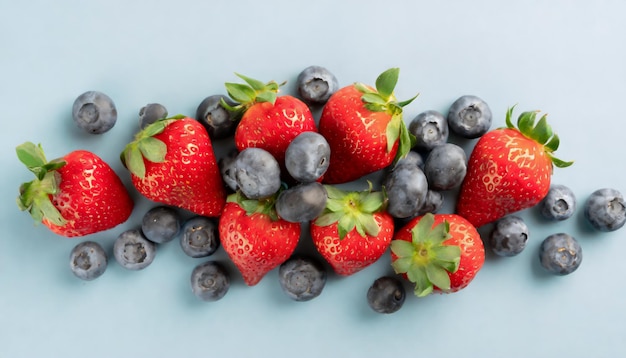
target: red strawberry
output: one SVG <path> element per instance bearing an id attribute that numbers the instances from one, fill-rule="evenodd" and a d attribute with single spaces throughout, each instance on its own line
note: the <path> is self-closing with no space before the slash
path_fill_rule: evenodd
<path id="1" fill-rule="evenodd" d="M 37 178 L 32 181 L 21 185 L 17 203 L 21 210 L 28 210 L 36 222 L 41 222 L 56 234 L 68 237 L 76 237 L 83 236 L 112 228 L 126 221 L 131 214 L 134 204 L 126 189 L 118 176 L 107 163 L 93 153 L 83 150 L 76 150 L 58 159 L 47 162 L 41 146 L 26 142 L 16 148 L 17 156 Z"/>
<path id="2" fill-rule="evenodd" d="M 483 243 L 475 227 L 463 217 L 453 214 L 435 214 L 428 214 L 414 218 L 396 233 L 391 244 L 391 251 L 392 265 L 396 273 L 401 274 L 407 279 L 415 284 L 415 294 L 420 298 L 433 292 L 442 293 L 456 292 L 466 287 L 474 278 L 484 263 L 485 255 Z"/>
<path id="3" fill-rule="evenodd" d="M 332 267 L 337 274 L 346 276 L 354 274 L 377 261 L 387 249 L 393 236 L 394 228 L 393 218 L 384 209 L 384 197 L 382 192 L 373 192 L 369 190 L 361 192 L 346 192 L 326 184 L 328 198 L 325 211 L 315 220 L 310 224 L 310 233 L 317 250 Z"/>
<path id="4" fill-rule="evenodd" d="M 281 219 L 277 216 L 274 206 L 275 197 L 260 201 L 247 199 L 240 193 L 230 194 L 219 221 L 218 229 L 222 247 L 242 274 L 245 283 L 249 286 L 255 285 L 270 271 L 284 262 L 291 256 L 297 245 L 301 232 L 301 223 L 292 223 Z"/>
<path id="5" fill-rule="evenodd" d="M 550 188 L 553 165 L 563 168 L 573 164 L 553 157 L 553 152 L 559 147 L 559 138 L 547 123 L 546 114 L 535 124 L 537 111 L 523 113 L 519 116 L 517 129 L 511 121 L 513 108 L 509 108 L 506 115 L 506 128 L 498 128 L 483 135 L 476 144 L 469 158 L 467 174 L 462 185 L 457 205 L 456 212 L 467 219 L 476 227 L 492 222 L 508 214 L 534 206 L 546 196 Z"/>
<path id="6" fill-rule="evenodd" d="M 302 101 L 294 97 L 286 95 L 282 96 L 277 96 L 280 85 L 272 80 L 266 84 L 251 78 L 237 74 L 241 78 L 248 84 L 226 83 L 226 88 L 231 98 L 240 103 L 236 106 L 230 106 L 223 101 L 222 105 L 226 108 L 235 112 L 235 118 L 242 116 L 234 135 L 236 147 L 240 151 L 249 147 L 256 147 L 264 149 L 271 153 L 280 164 L 284 166 L 285 151 L 290 142 L 299 134 L 306 131 L 318 131 L 309 107 Z"/>
<path id="7" fill-rule="evenodd" d="M 393 68 L 382 73 L 376 81 L 376 90 L 359 82 L 343 88 L 332 95 L 324 107 L 319 124 L 319 132 L 328 140 L 331 150 L 330 164 L 324 178 L 325 183 L 342 183 L 352 181 L 388 166 L 398 159 L 404 157 L 414 144 L 415 138 L 408 131 L 402 117 L 402 108 L 412 102 L 415 97 L 403 102 L 397 102 L 393 91 L 398 79 L 399 69 Z"/>
<path id="8" fill-rule="evenodd" d="M 191 118 L 180 116 L 156 121 L 137 133 L 134 140 L 126 146 L 120 158 L 131 173 L 132 183 L 141 194 L 153 201 L 185 209 L 202 216 L 218 217 L 225 203 L 226 194 L 209 135 L 201 123 Z"/>

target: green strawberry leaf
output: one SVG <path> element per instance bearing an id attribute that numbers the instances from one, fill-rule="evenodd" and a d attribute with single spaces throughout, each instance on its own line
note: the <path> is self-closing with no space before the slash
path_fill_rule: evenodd
<path id="1" fill-rule="evenodd" d="M 343 215 L 343 213 L 339 212 L 327 212 L 329 213 L 321 214 L 315 221 L 315 225 L 320 226 L 328 226 L 337 223 L 339 220 Z"/>
<path id="2" fill-rule="evenodd" d="M 129 171 L 133 174 L 140 178 L 144 178 L 146 171 L 144 160 L 141 151 L 136 144 L 124 151 L 124 163 Z"/>
<path id="3" fill-rule="evenodd" d="M 400 274 L 404 274 L 408 272 L 413 264 L 413 260 L 410 256 L 408 257 L 399 257 L 394 261 L 392 263 L 392 267 L 396 273 Z M 405 242 L 407 241 L 398 240 L 394 240 L 397 242 Z"/>
<path id="4" fill-rule="evenodd" d="M 404 107 L 413 102 L 419 95 L 420 94 L 416 94 L 415 96 L 407 100 L 399 102 L 398 103 L 397 105 L 400 107 Z"/>
<path id="5" fill-rule="evenodd" d="M 417 297 L 424 297 L 432 293 L 433 289 L 433 284 L 429 280 L 425 268 L 413 264 L 407 273 L 407 277 L 411 282 L 415 283 L 415 287 L 414 292 Z"/>
<path id="6" fill-rule="evenodd" d="M 139 149 L 141 153 L 145 159 L 151 162 L 157 163 L 164 162 L 167 151 L 167 145 L 162 141 L 153 137 L 147 137 L 140 140 L 137 144 Z"/>
<path id="7" fill-rule="evenodd" d="M 46 159 L 42 149 L 41 145 L 36 145 L 31 142 L 26 142 L 16 147 L 16 153 L 18 158 L 29 170 L 33 171 L 33 168 L 41 168 L 47 163 L 47 159 Z M 37 176 L 40 173 L 34 172 Z"/>
<path id="8" fill-rule="evenodd" d="M 261 103 L 259 102 L 264 102 L 275 103 L 275 102 L 277 98 L 277 93 L 275 92 L 267 91 L 269 92 L 264 92 L 260 93 L 255 97 L 255 101 Z"/>
<path id="9" fill-rule="evenodd" d="M 434 264 L 430 264 L 425 266 L 425 270 L 427 278 L 432 284 L 432 285 L 437 287 L 444 291 L 450 290 L 451 283 L 450 278 L 448 273 L 445 269 L 438 265 Z"/>
<path id="10" fill-rule="evenodd" d="M 235 75 L 244 80 L 253 90 L 257 92 L 264 91 L 266 86 L 263 82 L 243 75 L 238 73 L 235 73 Z"/>
<path id="11" fill-rule="evenodd" d="M 390 152 L 394 146 L 396 142 L 400 137 L 401 133 L 401 129 L 403 121 L 401 113 L 398 115 L 394 115 L 389 123 L 386 128 L 387 148 L 387 152 Z"/>
<path id="12" fill-rule="evenodd" d="M 547 154 L 551 160 L 554 165 L 559 168 L 565 168 L 570 166 L 575 162 L 571 161 L 564 161 L 560 159 L 555 157 L 550 153 Z"/>
<path id="13" fill-rule="evenodd" d="M 376 80 L 376 90 L 385 101 L 389 100 L 393 94 L 393 92 L 397 83 L 399 75 L 399 68 L 392 68 L 382 72 Z"/>
<path id="14" fill-rule="evenodd" d="M 380 94 L 376 93 L 366 93 L 362 95 L 361 99 L 367 104 L 371 105 L 375 105 L 382 106 L 379 108 L 384 108 L 385 105 L 387 105 L 387 100 L 383 98 Z"/>
<path id="15" fill-rule="evenodd" d="M 545 113 L 540 119 L 535 126 L 533 130 L 533 138 L 539 143 L 544 144 L 548 142 L 552 138 L 554 134 L 551 127 L 547 121 L 547 116 Z"/>
<path id="16" fill-rule="evenodd" d="M 232 99 L 238 102 L 242 103 L 246 103 L 253 102 L 257 96 L 255 91 L 250 87 L 243 84 L 233 83 L 226 83 L 225 85 L 227 92 Z"/>
<path id="17" fill-rule="evenodd" d="M 415 249 L 412 243 L 407 241 L 401 240 L 393 240 L 391 243 L 390 248 L 393 253 L 400 258 L 408 258 L 412 259 L 412 258 L 415 253 Z M 406 273 L 407 270 L 404 270 L 398 273 Z"/>

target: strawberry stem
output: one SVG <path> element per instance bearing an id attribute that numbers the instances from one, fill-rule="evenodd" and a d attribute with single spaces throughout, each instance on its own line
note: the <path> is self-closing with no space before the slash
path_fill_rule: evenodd
<path id="1" fill-rule="evenodd" d="M 234 73 L 247 84 L 226 82 L 225 85 L 227 92 L 230 98 L 239 103 L 235 106 L 231 106 L 222 99 L 221 104 L 225 109 L 232 113 L 232 119 L 236 120 L 240 119 L 247 109 L 257 103 L 268 102 L 274 104 L 280 87 L 287 82 L 279 83 L 272 80 L 266 83 L 260 81 L 243 75 L 238 73 Z"/>

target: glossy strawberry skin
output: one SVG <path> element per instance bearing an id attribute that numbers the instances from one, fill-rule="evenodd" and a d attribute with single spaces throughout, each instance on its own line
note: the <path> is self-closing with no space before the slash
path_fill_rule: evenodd
<path id="1" fill-rule="evenodd" d="M 386 112 L 373 112 L 367 109 L 361 99 L 363 94 L 353 85 L 342 88 L 334 94 L 323 108 L 319 124 L 319 131 L 327 140 L 331 148 L 330 165 L 324 177 L 324 183 L 344 183 L 358 179 L 363 176 L 384 168 L 392 164 L 398 149 L 397 141 L 389 152 L 387 149 L 386 129 L 391 119 L 391 115 Z"/>
<path id="2" fill-rule="evenodd" d="M 191 118 L 183 118 L 172 122 L 160 133 L 153 137 L 166 143 L 167 151 L 164 162 L 154 162 L 144 159 L 146 171 L 145 176 L 141 178 L 135 174 L 131 175 L 133 184 L 139 192 L 147 198 L 153 201 L 181 208 L 202 216 L 216 217 L 220 214 L 226 199 L 226 193 L 215 157 L 211 141 L 205 128 L 197 121 Z"/>
<path id="3" fill-rule="evenodd" d="M 467 174 L 462 185 L 457 205 L 456 212 L 478 227 L 494 221 L 508 214 L 531 207 L 539 203 L 547 194 L 550 187 L 552 171 L 552 163 L 543 146 L 533 140 L 526 137 L 516 129 L 504 128 L 490 131 L 481 137 L 475 146 L 469 158 Z"/>
<path id="4" fill-rule="evenodd" d="M 60 176 L 59 192 L 51 196 L 51 201 L 66 221 L 63 226 L 56 225 L 44 218 L 42 222 L 52 231 L 59 235 L 67 237 L 79 237 L 110 229 L 126 221 L 131 214 L 134 204 L 132 199 L 119 177 L 108 164 L 95 154 L 84 150 L 78 150 L 70 153 L 62 158 L 67 163 L 57 171 Z"/>
<path id="5" fill-rule="evenodd" d="M 222 247 L 242 274 L 245 284 L 249 286 L 255 286 L 270 271 L 280 265 L 290 257 L 298 244 L 302 226 L 298 223 L 291 223 L 281 219 L 272 220 L 269 215 L 262 213 L 254 213 L 250 215 L 236 202 L 227 202 L 219 221 L 218 228 Z"/>
<path id="6" fill-rule="evenodd" d="M 287 147 L 292 140 L 299 134 L 306 131 L 317 131 L 317 127 L 309 107 L 302 101 L 294 97 L 286 95 L 277 97 L 275 103 L 265 102 L 257 102 L 245 111 L 235 132 L 235 144 L 239 151 L 249 147 L 256 147 L 264 149 L 271 153 L 279 163 L 283 164 Z"/>
<path id="7" fill-rule="evenodd" d="M 337 274 L 344 276 L 348 276 L 358 272 L 369 266 L 378 260 L 388 248 L 394 233 L 394 222 L 392 217 L 385 212 L 373 213 L 374 218 L 381 229 L 378 235 L 375 237 L 368 235 L 364 237 L 359 234 L 355 229 L 347 233 L 343 239 L 339 239 L 337 224 L 325 226 L 318 226 L 311 222 L 310 231 L 315 247 L 322 256 L 331 266 Z"/>
<path id="8" fill-rule="evenodd" d="M 484 263 L 485 257 L 484 245 L 480 236 L 476 229 L 471 223 L 461 216 L 453 214 L 436 214 L 433 226 L 437 225 L 445 221 L 449 222 L 449 230 L 450 238 L 443 242 L 444 245 L 457 245 L 461 250 L 461 257 L 458 269 L 453 273 L 449 273 L 450 281 L 450 290 L 444 292 L 456 292 L 468 286 L 482 267 Z M 411 220 L 396 232 L 393 239 L 398 240 L 412 241 L 412 235 L 411 231 L 417 224 L 422 217 L 422 215 Z M 432 292 L 443 293 L 443 291 L 435 286 Z M 397 258 L 392 251 L 391 256 L 392 263 Z"/>

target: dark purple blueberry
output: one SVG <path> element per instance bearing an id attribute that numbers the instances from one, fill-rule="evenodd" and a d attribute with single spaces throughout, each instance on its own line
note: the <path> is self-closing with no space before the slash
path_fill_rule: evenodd
<path id="1" fill-rule="evenodd" d="M 288 146 L 285 153 L 285 166 L 289 174 L 296 180 L 303 183 L 308 183 L 317 181 L 327 170 L 330 162 L 330 146 L 324 137 L 317 132 L 307 131 L 296 136 Z"/>
<path id="2" fill-rule="evenodd" d="M 607 188 L 603 188 L 595 191 L 589 196 L 584 206 L 584 216 L 594 229 L 601 231 L 608 232 L 618 230 L 626 223 L 626 204 L 622 195 L 618 190 Z"/>
<path id="3" fill-rule="evenodd" d="M 130 229 L 120 234 L 115 241 L 113 251 L 116 261 L 123 267 L 130 270 L 140 270 L 145 268 L 153 262 L 156 254 L 156 244 L 146 238 L 140 230 L 136 229 Z"/>
<path id="4" fill-rule="evenodd" d="M 431 150 L 435 147 L 446 143 L 448 139 L 449 133 L 448 124 L 446 119 L 440 112 L 432 110 L 428 110 L 417 115 L 410 123 L 408 128 L 409 132 L 416 137 L 416 143 L 414 148 L 420 150 L 427 152 Z"/>
<path id="5" fill-rule="evenodd" d="M 323 185 L 317 182 L 303 183 L 287 189 L 280 192 L 276 201 L 275 206 L 278 216 L 289 222 L 308 222 L 318 217 L 324 211 L 327 200 L 327 192 Z"/>
<path id="6" fill-rule="evenodd" d="M 480 137 L 490 129 L 492 121 L 492 113 L 487 103 L 478 97 L 470 95 L 464 95 L 457 99 L 451 106 L 448 113 L 447 118 L 449 129 L 461 137 L 471 139 Z"/>
<path id="7" fill-rule="evenodd" d="M 424 204 L 426 200 L 428 189 L 428 183 L 423 171 L 418 166 L 414 165 L 405 164 L 395 167 L 391 172 L 386 175 L 384 182 L 385 191 L 388 199 L 387 212 L 391 215 L 397 218 L 406 218 L 415 216 Z"/>
<path id="8" fill-rule="evenodd" d="M 267 151 L 263 149 L 254 147 L 249 147 L 240 152 L 234 162 L 234 176 L 237 184 L 237 188 L 249 199 L 262 199 L 270 196 L 276 193 L 281 187 L 280 168 L 276 159 Z"/>
<path id="9" fill-rule="evenodd" d="M 433 190 L 428 190 L 424 203 L 419 210 L 417 214 L 419 216 L 424 215 L 427 213 L 435 213 L 439 211 L 443 207 L 444 201 L 444 196 L 441 192 Z"/>
<path id="10" fill-rule="evenodd" d="M 394 277 L 385 276 L 376 279 L 367 291 L 367 301 L 370 307 L 377 313 L 389 314 L 398 311 L 403 306 L 406 295 L 405 289 L 401 281 Z"/>
<path id="11" fill-rule="evenodd" d="M 283 291 L 292 299 L 299 302 L 308 301 L 320 295 L 325 285 L 327 274 L 323 265 L 318 261 L 310 257 L 294 255 L 282 264 L 280 266 L 278 272 L 280 285 Z"/>
<path id="12" fill-rule="evenodd" d="M 180 242 L 181 247 L 184 253 L 193 258 L 199 258 L 209 256 L 216 252 L 220 244 L 218 229 L 218 226 L 215 219 L 202 216 L 195 216 L 187 220 L 186 220 L 181 229 Z"/>
<path id="13" fill-rule="evenodd" d="M 424 165 L 424 160 L 421 154 L 418 153 L 414 151 L 409 151 L 406 156 L 398 160 L 394 167 L 395 168 L 405 165 L 414 166 L 420 167 L 418 168 L 423 169 Z"/>
<path id="14" fill-rule="evenodd" d="M 143 217 L 142 222 L 142 231 L 146 238 L 156 243 L 164 243 L 172 240 L 179 234 L 181 223 L 181 217 L 179 212 L 174 208 L 166 206 L 156 206 L 147 211 Z"/>
<path id="15" fill-rule="evenodd" d="M 230 285 L 230 276 L 224 266 L 217 262 L 213 261 L 209 261 L 198 265 L 193 269 L 191 276 L 191 286 L 193 294 L 203 301 L 210 302 L 219 300 L 225 296 L 229 289 Z"/>
<path id="16" fill-rule="evenodd" d="M 493 229 L 489 237 L 489 243 L 491 248 L 494 253 L 500 256 L 509 257 L 517 255 L 523 251 L 526 246 L 529 234 L 528 227 L 522 218 L 514 215 L 508 215 L 496 221 Z"/>
<path id="17" fill-rule="evenodd" d="M 331 72 L 325 68 L 320 66 L 309 66 L 302 71 L 298 76 L 296 82 L 298 92 L 303 101 L 309 104 L 317 104 L 317 105 L 326 103 L 332 94 L 338 90 L 339 86 L 337 78 Z"/>
<path id="18" fill-rule="evenodd" d="M 576 207 L 576 200 L 575 195 L 570 188 L 563 185 L 552 185 L 547 194 L 540 204 L 541 214 L 546 218 L 552 220 L 557 220 L 559 221 L 567 219 L 571 217 L 575 211 Z"/>
<path id="19" fill-rule="evenodd" d="M 222 178 L 227 187 L 233 191 L 236 191 L 238 187 L 237 182 L 235 176 L 234 164 L 237 157 L 239 153 L 237 149 L 234 149 L 223 157 L 219 159 L 218 164 Z"/>
<path id="20" fill-rule="evenodd" d="M 541 265 L 549 272 L 556 275 L 566 275 L 575 271 L 580 265 L 582 261 L 582 249 L 577 240 L 568 234 L 564 233 L 558 233 L 548 236 L 542 243 L 539 252 L 539 257 Z"/>
<path id="21" fill-rule="evenodd" d="M 78 127 L 92 134 L 101 134 L 106 132 L 114 126 L 117 120 L 117 111 L 114 103 L 110 97 L 103 93 L 98 91 L 87 91 L 76 98 L 73 104 L 72 112 L 73 120 Z"/>
<path id="22" fill-rule="evenodd" d="M 460 186 L 466 174 L 467 168 L 467 160 L 465 151 L 459 145 L 449 143 L 438 146 L 432 149 L 426 158 L 424 168 L 424 173 L 428 181 L 429 188 L 436 190 L 449 190 Z"/>
<path id="23" fill-rule="evenodd" d="M 141 129 L 143 129 L 150 124 L 155 122 L 161 119 L 167 118 L 168 112 L 166 108 L 162 105 L 158 103 L 150 103 L 140 109 L 139 114 L 139 125 Z"/>
<path id="24" fill-rule="evenodd" d="M 106 270 L 108 262 L 107 254 L 100 244 L 92 241 L 86 241 L 76 245 L 72 250 L 70 256 L 70 267 L 74 275 L 79 278 L 88 281 L 93 280 L 101 276 Z"/>
<path id="25" fill-rule="evenodd" d="M 223 106 L 222 101 L 225 101 L 228 106 L 234 106 L 237 104 L 224 95 L 213 95 L 205 98 L 199 105 L 196 112 L 196 118 L 206 129 L 212 139 L 220 139 L 227 138 L 233 135 L 239 122 L 233 114 Z"/>

